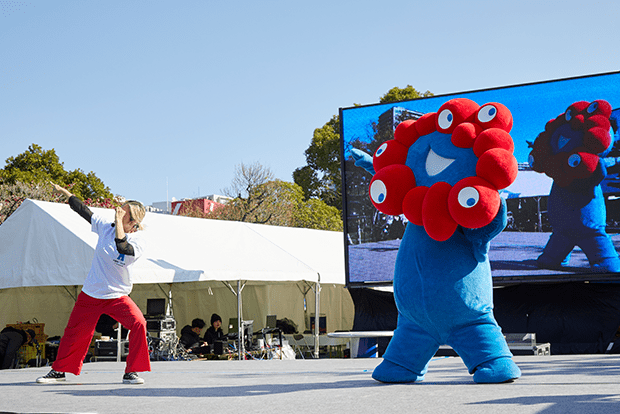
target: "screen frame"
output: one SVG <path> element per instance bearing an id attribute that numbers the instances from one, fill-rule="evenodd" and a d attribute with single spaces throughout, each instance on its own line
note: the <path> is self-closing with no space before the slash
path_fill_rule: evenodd
<path id="1" fill-rule="evenodd" d="M 481 105 L 495 100 L 490 99 L 483 101 L 471 97 L 471 95 L 483 95 L 494 92 L 517 88 L 527 88 L 570 81 L 591 80 L 600 77 L 612 76 L 616 77 L 620 75 L 620 71 L 610 72 L 572 77 L 511 85 L 424 97 L 418 99 L 393 102 L 384 104 L 380 103 L 339 108 L 340 132 L 340 155 L 342 187 L 343 233 L 346 288 L 387 287 L 392 286 L 392 280 L 386 281 L 351 281 L 351 272 L 348 237 L 349 233 L 349 195 L 347 191 L 346 144 L 345 138 L 346 118 L 345 113 L 352 110 L 360 110 L 366 108 L 384 107 L 385 112 L 404 103 L 430 101 L 444 101 L 458 97 L 464 97 L 472 99 Z M 530 275 L 493 276 L 493 286 L 502 286 L 525 283 L 560 283 L 569 281 L 574 282 L 616 282 L 620 281 L 620 273 L 592 273 L 585 271 L 581 273 L 566 273 L 566 272 Z M 620 101 L 612 103 L 612 107 L 620 106 Z M 440 104 L 437 104 L 435 110 L 439 109 Z M 496 102 L 503 102 L 499 98 Z"/>

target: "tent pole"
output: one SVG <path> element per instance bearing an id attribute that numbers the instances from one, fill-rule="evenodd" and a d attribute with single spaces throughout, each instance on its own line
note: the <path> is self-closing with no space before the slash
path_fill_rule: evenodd
<path id="1" fill-rule="evenodd" d="M 245 282 L 242 286 L 241 280 L 237 280 L 237 287 L 236 291 L 228 282 L 223 282 L 231 291 L 231 292 L 237 296 L 237 307 L 238 337 L 237 335 L 238 343 L 238 359 L 242 360 L 245 352 L 244 345 L 244 329 L 242 318 L 242 300 L 241 295 L 242 291 L 245 286 Z"/>
<path id="2" fill-rule="evenodd" d="M 121 333 L 122 329 L 122 325 L 118 322 L 117 321 L 118 326 L 117 327 L 117 362 L 121 362 L 122 338 Z"/>
<path id="3" fill-rule="evenodd" d="M 241 284 L 241 280 L 237 280 L 237 312 L 238 316 L 237 320 L 238 324 L 238 359 L 243 361 L 244 353 L 244 340 L 243 336 L 244 332 L 243 326 L 242 315 Z"/>
<path id="4" fill-rule="evenodd" d="M 166 311 L 166 316 L 169 317 L 174 318 L 173 311 L 172 291 L 172 284 L 169 284 L 168 299 L 168 305 Z"/>
<path id="5" fill-rule="evenodd" d="M 307 300 L 306 296 L 309 291 L 313 289 L 312 287 L 307 281 L 303 280 L 304 288 L 303 290 L 297 282 L 297 286 L 299 290 L 300 290 L 303 295 L 303 299 L 304 319 L 304 330 L 308 330 L 310 327 L 307 305 Z"/>
<path id="6" fill-rule="evenodd" d="M 315 323 L 314 332 L 314 358 L 319 359 L 319 336 L 320 314 L 320 292 L 321 288 L 320 283 L 320 274 L 317 273 L 318 277 L 315 287 L 315 314 L 314 325 Z"/>
<path id="7" fill-rule="evenodd" d="M 74 289 L 74 293 L 71 292 L 67 287 L 68 286 L 62 286 L 74 301 L 77 301 L 77 289 L 78 287 L 74 285 L 73 287 Z"/>

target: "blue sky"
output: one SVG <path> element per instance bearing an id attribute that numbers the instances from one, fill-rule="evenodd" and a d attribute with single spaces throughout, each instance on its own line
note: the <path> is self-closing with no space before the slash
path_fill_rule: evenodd
<path id="1" fill-rule="evenodd" d="M 218 193 L 230 185 L 236 164 L 258 162 L 272 169 L 276 177 L 291 182 L 293 169 L 305 165 L 304 150 L 309 146 L 314 129 L 322 126 L 343 107 L 376 103 L 391 87 L 413 85 L 417 90 L 445 94 L 620 70 L 618 40 L 620 9 L 615 1 L 470 1 L 325 1 L 301 2 L 281 1 L 109 0 L 105 1 L 47 0 L 18 1 L 0 0 L 0 162 L 25 151 L 32 142 L 56 151 L 67 170 L 94 171 L 114 193 L 149 203 L 166 200 L 166 196 L 179 198 Z"/>
<path id="2" fill-rule="evenodd" d="M 377 123 L 379 115 L 395 105 L 422 113 L 437 112 L 442 104 L 455 97 L 463 97 L 473 100 L 481 106 L 489 102 L 500 102 L 510 110 L 513 118 L 513 127 L 510 132 L 515 144 L 514 155 L 519 163 L 528 162 L 528 157 L 531 150 L 527 142 L 533 142 L 539 133 L 544 131 L 545 125 L 567 109 L 573 103 L 579 101 L 591 102 L 598 99 L 607 100 L 615 111 L 620 107 L 620 71 L 601 75 L 581 77 L 507 87 L 430 97 L 423 99 L 397 103 L 344 108 L 343 112 L 344 138 L 346 143 L 359 139 L 366 141 L 374 139 L 371 123 Z M 350 157 L 347 144 L 345 144 L 346 157 Z"/>

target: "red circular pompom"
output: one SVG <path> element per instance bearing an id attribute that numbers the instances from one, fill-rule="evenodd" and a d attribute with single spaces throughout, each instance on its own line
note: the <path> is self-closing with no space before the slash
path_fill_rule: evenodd
<path id="1" fill-rule="evenodd" d="M 590 104 L 594 103 L 597 105 L 597 109 L 592 113 L 596 115 L 601 115 L 608 120 L 612 113 L 612 107 L 607 100 L 595 100 Z"/>
<path id="2" fill-rule="evenodd" d="M 476 166 L 476 175 L 488 181 L 497 189 L 502 189 L 507 187 L 515 181 L 518 171 L 518 166 L 515 157 L 509 152 L 501 148 L 495 148 L 487 151 L 480 157 Z"/>
<path id="3" fill-rule="evenodd" d="M 428 190 L 428 187 L 424 186 L 417 186 L 410 190 L 406 195 L 403 201 L 403 212 L 406 218 L 412 223 L 416 225 L 423 226 L 422 211 L 422 207 L 423 201 Z"/>
<path id="4" fill-rule="evenodd" d="M 488 225 L 495 217 L 498 213 L 501 201 L 498 191 L 487 181 L 479 177 L 467 177 L 458 182 L 451 190 L 448 197 L 448 205 L 451 216 L 458 224 L 466 228 L 475 229 Z"/>
<path id="5" fill-rule="evenodd" d="M 611 141 L 611 136 L 608 128 L 595 127 L 590 129 L 585 132 L 583 138 L 583 142 L 584 146 L 589 150 L 587 151 L 596 154 L 600 153 L 609 148 Z"/>
<path id="6" fill-rule="evenodd" d="M 380 211 L 386 214 L 393 215 L 398 215 L 402 214 L 403 204 L 403 200 L 408 191 L 415 186 L 415 178 L 413 173 L 409 167 L 401 164 L 392 164 L 378 171 L 373 177 L 369 186 L 369 195 L 374 206 Z"/>
<path id="7" fill-rule="evenodd" d="M 414 126 L 419 136 L 424 136 L 436 131 L 436 125 L 435 121 L 436 117 L 436 113 L 426 113 L 414 122 Z"/>
<path id="8" fill-rule="evenodd" d="M 477 125 L 469 122 L 465 122 L 457 126 L 452 133 L 451 140 L 452 144 L 459 148 L 472 148 L 477 135 L 479 134 L 481 128 Z"/>
<path id="9" fill-rule="evenodd" d="M 510 132 L 512 128 L 513 122 L 512 116 L 510 111 L 507 107 L 500 103 L 492 102 L 483 105 L 477 112 L 476 117 L 477 122 L 483 129 L 498 128 L 506 132 Z"/>
<path id="10" fill-rule="evenodd" d="M 479 108 L 479 105 L 473 101 L 465 98 L 455 98 L 444 103 L 436 113 L 436 130 L 442 133 L 451 134 L 457 126 L 473 117 L 473 116 Z"/>
<path id="11" fill-rule="evenodd" d="M 511 153 L 514 153 L 514 144 L 512 138 L 508 132 L 498 128 L 492 128 L 483 131 L 478 135 L 473 145 L 474 154 L 479 158 L 481 157 L 483 153 L 493 148 L 502 148 Z"/>
<path id="12" fill-rule="evenodd" d="M 563 165 L 564 173 L 574 179 L 581 179 L 589 177 L 597 168 L 599 161 L 598 155 L 586 152 L 584 148 L 579 148 L 569 154 Z"/>
<path id="13" fill-rule="evenodd" d="M 552 156 L 552 150 L 550 144 L 550 132 L 545 131 L 540 133 L 534 142 L 533 148 L 529 156 L 528 160 L 533 170 L 540 173 L 546 173 L 548 168 L 549 161 Z"/>
<path id="14" fill-rule="evenodd" d="M 394 132 L 394 139 L 395 139 L 406 147 L 411 146 L 420 136 L 416 129 L 414 124 L 417 121 L 409 119 L 399 123 Z"/>
<path id="15" fill-rule="evenodd" d="M 422 205 L 422 218 L 425 231 L 431 238 L 437 241 L 444 241 L 450 238 L 454 233 L 457 227 L 457 223 L 451 216 L 448 207 L 447 199 L 450 192 L 451 186 L 445 182 L 437 182 L 430 187 L 427 192 Z"/>
<path id="16" fill-rule="evenodd" d="M 408 147 L 406 147 L 396 140 L 390 140 L 383 143 L 375 152 L 373 156 L 373 167 L 376 172 L 387 166 L 393 164 L 404 164 L 406 160 L 408 151 Z"/>

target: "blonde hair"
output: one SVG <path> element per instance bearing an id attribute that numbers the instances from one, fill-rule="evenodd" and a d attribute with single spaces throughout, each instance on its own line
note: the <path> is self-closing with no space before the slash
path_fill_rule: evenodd
<path id="1" fill-rule="evenodd" d="M 139 230 L 143 230 L 144 227 L 141 223 L 145 216 L 146 212 L 145 208 L 141 202 L 133 200 L 129 200 L 131 201 L 126 201 L 123 205 L 123 207 L 127 205 L 129 208 L 131 217 L 137 224 Z"/>

